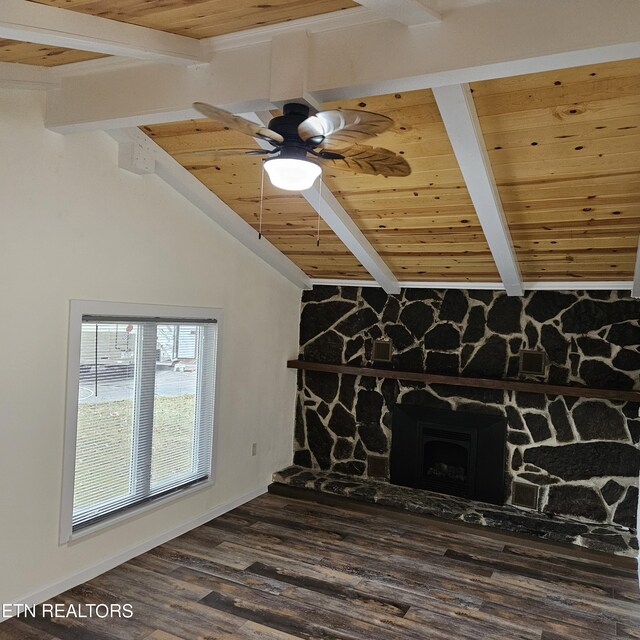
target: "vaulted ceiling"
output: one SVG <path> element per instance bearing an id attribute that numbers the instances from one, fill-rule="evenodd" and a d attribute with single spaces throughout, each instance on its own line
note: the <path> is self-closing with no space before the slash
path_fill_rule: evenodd
<path id="1" fill-rule="evenodd" d="M 274 0 L 258 5 L 247 0 L 217 0 L 145 2 L 138 0 L 6 0 L 0 8 L 0 35 L 25 38 L 0 40 L 0 82 L 53 88 L 48 114 L 50 128 L 64 133 L 99 128 L 121 131 L 119 141 L 134 140 L 156 163 L 175 163 L 173 183 L 184 179 L 183 193 L 196 188 L 181 173 L 193 176 L 206 187 L 217 216 L 236 216 L 262 235 L 288 261 L 313 280 L 376 281 L 389 290 L 406 283 L 503 286 L 512 294 L 528 286 L 619 286 L 640 287 L 637 254 L 640 226 L 640 31 L 632 27 L 640 27 L 640 10 L 611 18 L 597 1 L 553 3 L 494 0 L 389 0 L 397 12 L 376 13 L 379 3 L 362 0 Z M 319 193 L 300 194 L 276 190 L 266 178 L 261 206 L 262 161 L 259 156 L 217 157 L 202 155 L 203 151 L 236 147 L 258 147 L 256 140 L 195 115 L 189 104 L 198 98 L 266 122 L 286 100 L 302 99 L 325 109 L 366 109 L 393 118 L 393 128 L 375 138 L 375 144 L 402 154 L 413 170 L 408 178 L 349 174 L 326 163 Z M 504 53 L 491 46 L 491 28 L 502 38 Z M 628 0 L 614 0 L 610 13 L 633 7 Z M 580 37 L 598 31 L 599 42 L 580 44 Z M 415 60 L 421 52 L 432 54 L 429 61 Z M 472 50 L 458 53 L 462 38 Z M 91 92 L 105 98 L 100 105 L 92 101 Z M 579 5 L 585 15 L 566 13 Z M 70 26 L 62 35 L 57 19 Z M 540 41 L 539 58 L 534 55 L 536 38 Z M 494 25 L 500 15 L 507 29 Z M 51 36 L 40 35 L 51 22 Z"/>

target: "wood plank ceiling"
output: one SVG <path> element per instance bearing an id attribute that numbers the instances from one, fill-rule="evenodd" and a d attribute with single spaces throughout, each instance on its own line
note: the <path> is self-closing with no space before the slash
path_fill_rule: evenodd
<path id="1" fill-rule="evenodd" d="M 4 39 L 0 39 L 0 62 L 17 63 L 46 67 L 51 67 L 107 57 L 101 54 L 38 44 Z"/>
<path id="2" fill-rule="evenodd" d="M 206 38 L 328 13 L 358 6 L 353 0 L 270 0 L 259 4 L 252 0 L 164 0 L 160 3 L 137 0 L 28 0 L 36 3 L 74 11 L 198 39 Z M 104 57 L 94 53 L 8 40 L 0 40 L 0 62 L 14 62 L 42 66 L 55 66 Z"/>
<path id="3" fill-rule="evenodd" d="M 347 173 L 325 165 L 323 180 L 398 278 L 404 280 L 500 280 L 448 140 L 431 90 L 360 99 L 327 105 L 332 108 L 361 108 L 383 113 L 395 120 L 393 129 L 376 138 L 376 144 L 404 154 L 412 167 L 412 176 L 403 178 L 388 178 Z M 258 225 L 261 160 L 251 156 L 212 158 L 191 156 L 188 151 L 253 146 L 251 139 L 202 120 L 143 127 L 144 131 L 188 169 L 256 229 Z M 316 246 L 317 215 L 302 196 L 275 190 L 265 178 L 263 234 L 308 274 L 315 277 L 369 278 L 365 272 L 335 235 L 322 222 L 320 247 Z"/>
<path id="4" fill-rule="evenodd" d="M 632 280 L 640 223 L 640 59 L 624 61 L 502 79 L 472 84 L 474 98 L 491 163 L 524 279 L 529 280 Z"/>
<path id="5" fill-rule="evenodd" d="M 501 79 L 472 84 L 474 98 L 491 163 L 518 258 L 525 281 L 632 280 L 640 223 L 640 59 L 618 62 Z M 395 127 L 376 138 L 376 144 L 403 154 L 414 170 L 408 178 L 388 178 L 350 174 L 325 166 L 324 181 L 400 281 L 451 281 L 492 282 L 500 280 L 472 205 L 431 91 L 426 90 L 358 99 L 325 105 L 329 108 L 360 108 L 380 112 L 394 119 Z M 256 229 L 259 206 L 260 179 L 259 158 L 190 158 L 188 151 L 248 145 L 252 141 L 203 120 L 143 128 Z M 276 192 L 265 179 L 264 235 L 310 275 L 317 277 L 363 278 L 363 271 L 332 232 L 323 226 L 320 248 L 315 246 L 315 214 L 302 197 Z"/>
<path id="6" fill-rule="evenodd" d="M 636 59 L 474 83 L 472 90 L 488 154 L 524 281 L 632 280 L 640 225 L 640 59 Z M 401 178 L 355 175 L 325 165 L 323 180 L 400 281 L 499 282 L 499 277 L 430 89 L 326 104 L 326 108 L 354 108 L 380 112 L 392 118 L 396 126 L 374 140 L 376 144 L 403 154 L 412 167 L 412 176 Z M 258 6 L 253 0 L 30 0 L 40 3 L 199 39 L 355 7 L 353 0 L 271 0 Z M 252 140 L 205 119 L 143 127 L 146 132 L 257 230 L 260 220 L 261 159 L 254 157 L 196 157 L 188 153 L 205 149 L 256 146 Z M 367 272 L 329 228 L 320 223 L 320 246 L 316 246 L 317 214 L 300 195 L 276 191 L 265 178 L 262 229 L 265 236 L 313 278 L 370 279 Z M 0 62 L 54 66 L 101 57 L 97 54 L 0 39 Z"/>
<path id="7" fill-rule="evenodd" d="M 326 105 L 330 108 L 360 108 L 382 113 L 395 120 L 394 128 L 375 138 L 375 145 L 387 148 L 403 155 L 413 169 L 409 177 L 389 178 L 352 174 L 330 168 L 323 172 L 325 182 L 399 280 L 499 281 L 498 273 L 472 204 L 431 90 L 424 90 L 365 98 Z"/>
<path id="8" fill-rule="evenodd" d="M 141 0 L 30 0 L 41 4 L 66 9 L 199 39 L 205 38 L 337 11 L 358 6 L 353 0 L 267 0 L 259 3 L 254 0 L 165 0 L 152 2 Z"/>

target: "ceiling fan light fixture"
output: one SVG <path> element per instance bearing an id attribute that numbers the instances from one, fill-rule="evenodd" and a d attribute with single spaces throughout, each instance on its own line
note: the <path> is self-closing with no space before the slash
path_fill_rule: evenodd
<path id="1" fill-rule="evenodd" d="M 267 173 L 272 184 L 276 187 L 284 190 L 293 191 L 303 191 L 312 187 L 315 181 L 321 174 L 321 167 L 317 163 L 307 159 L 277 157 L 264 161 L 264 168 Z"/>

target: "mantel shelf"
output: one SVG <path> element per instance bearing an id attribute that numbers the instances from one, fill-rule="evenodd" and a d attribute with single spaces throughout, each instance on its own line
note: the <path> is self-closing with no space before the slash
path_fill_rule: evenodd
<path id="1" fill-rule="evenodd" d="M 453 376 L 414 372 L 400 371 L 389 369 L 378 369 L 371 367 L 356 367 L 344 365 L 327 364 L 298 360 L 291 360 L 286 363 L 288 368 L 321 372 L 381 378 L 387 378 L 431 384 L 443 384 L 457 386 L 509 390 L 555 395 L 640 402 L 640 391 L 603 389 L 573 386 L 556 385 L 533 382 L 526 382 L 514 380 L 502 380 Z"/>

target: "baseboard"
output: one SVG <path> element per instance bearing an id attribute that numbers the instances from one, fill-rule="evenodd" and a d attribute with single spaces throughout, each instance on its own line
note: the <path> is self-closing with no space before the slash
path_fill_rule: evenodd
<path id="1" fill-rule="evenodd" d="M 118 554 L 80 572 L 67 577 L 27 596 L 14 600 L 13 603 L 31 606 L 39 604 L 82 583 L 92 579 L 145 552 L 193 529 L 267 492 L 267 485 L 262 485 L 257 488 L 223 504 L 189 521 L 164 532 L 154 537 L 123 551 Z M 8 618 L 0 616 L 0 623 Z"/>

